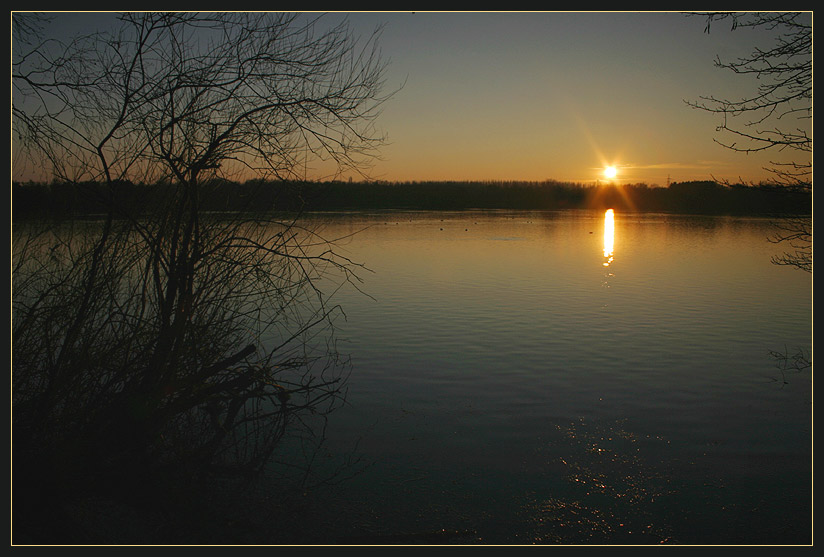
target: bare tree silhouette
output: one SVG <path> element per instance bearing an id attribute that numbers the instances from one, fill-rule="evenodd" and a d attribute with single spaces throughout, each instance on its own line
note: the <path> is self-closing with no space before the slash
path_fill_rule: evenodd
<path id="1" fill-rule="evenodd" d="M 13 124 L 20 164 L 38 164 L 60 182 L 105 184 L 102 220 L 60 224 L 37 230 L 33 223 L 16 226 L 13 250 L 13 437 L 15 476 L 52 494 L 88 490 L 89 484 L 129 477 L 131 482 L 161 472 L 187 478 L 218 469 L 250 474 L 261 469 L 289 427 L 299 428 L 306 413 L 324 414 L 340 400 L 345 372 L 330 333 L 339 311 L 324 288 L 357 281 L 358 265 L 337 254 L 333 244 L 294 216 L 275 213 L 277 206 L 257 207 L 229 215 L 207 214 L 202 207 L 216 180 L 240 176 L 260 178 L 300 177 L 312 160 L 333 161 L 335 170 L 366 171 L 383 140 L 372 127 L 382 101 L 384 65 L 377 49 L 378 31 L 361 43 L 345 22 L 328 26 L 324 18 L 282 13 L 119 13 L 111 29 L 77 36 L 66 43 L 46 36 L 49 19 L 14 13 Z M 149 204 L 123 207 L 116 194 L 119 182 L 145 183 Z"/>
<path id="2" fill-rule="evenodd" d="M 778 151 L 794 153 L 792 160 L 772 163 L 770 171 L 776 184 L 807 191 L 812 188 L 812 141 L 810 124 L 812 116 L 812 25 L 810 13 L 790 12 L 712 12 L 697 14 L 706 19 L 705 32 L 709 33 L 712 25 L 722 21 L 729 22 L 732 31 L 739 28 L 758 29 L 772 33 L 775 39 L 771 48 L 754 48 L 749 56 L 731 61 L 716 60 L 716 66 L 739 75 L 749 75 L 758 78 L 758 85 L 750 96 L 732 100 L 710 96 L 688 103 L 691 107 L 721 115 L 722 120 L 717 129 L 722 134 L 717 142 L 727 148 L 739 152 Z M 773 259 L 776 264 L 788 265 L 810 272 L 812 268 L 812 226 L 808 216 L 794 216 L 780 220 L 771 241 L 790 245 L 789 251 Z"/>

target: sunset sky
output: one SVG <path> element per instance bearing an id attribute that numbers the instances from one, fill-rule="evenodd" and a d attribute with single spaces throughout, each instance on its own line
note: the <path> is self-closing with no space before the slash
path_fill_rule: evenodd
<path id="1" fill-rule="evenodd" d="M 768 176 L 763 170 L 779 153 L 751 154 L 734 153 L 713 141 L 721 117 L 691 108 L 685 103 L 706 96 L 734 99 L 754 93 L 754 80 L 713 66 L 716 55 L 727 61 L 750 54 L 754 46 L 773 42 L 763 31 L 731 30 L 728 22 L 716 23 L 707 35 L 704 18 L 672 12 L 520 12 L 457 13 L 435 12 L 332 13 L 331 18 L 348 17 L 357 33 L 368 36 L 376 26 L 384 25 L 380 46 L 389 63 L 386 90 L 403 86 L 386 105 L 377 124 L 390 140 L 370 173 L 373 178 L 394 181 L 435 180 L 557 180 L 589 183 L 603 178 L 606 165 L 617 168 L 616 181 L 664 185 L 669 181 L 720 179 L 758 181 Z M 83 17 L 98 21 L 102 14 L 87 14 Z"/>
<path id="2" fill-rule="evenodd" d="M 720 117 L 688 107 L 685 101 L 707 96 L 733 98 L 754 93 L 753 80 L 713 66 L 716 54 L 726 61 L 750 54 L 756 44 L 764 45 L 764 33 L 740 28 L 731 32 L 728 22 L 717 23 L 705 34 L 705 19 L 676 13 L 435 13 L 351 14 L 351 20 L 365 30 L 384 22 L 383 52 L 391 61 L 387 85 L 406 84 L 386 107 L 381 124 L 391 140 L 374 174 L 391 180 L 464 179 L 593 181 L 602 178 L 605 165 L 616 165 L 619 180 L 663 185 L 670 181 L 719 178 L 755 181 L 767 176 L 761 169 L 778 154 L 746 155 L 729 151 L 713 141 Z"/>

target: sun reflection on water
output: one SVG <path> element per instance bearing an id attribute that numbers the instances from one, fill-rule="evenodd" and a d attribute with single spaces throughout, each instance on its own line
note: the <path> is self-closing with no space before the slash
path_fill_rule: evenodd
<path id="1" fill-rule="evenodd" d="M 604 221 L 604 247 L 603 251 L 605 260 L 603 264 L 606 267 L 610 265 L 614 258 L 613 254 L 614 246 L 614 213 L 613 209 L 608 209 L 605 214 Z"/>

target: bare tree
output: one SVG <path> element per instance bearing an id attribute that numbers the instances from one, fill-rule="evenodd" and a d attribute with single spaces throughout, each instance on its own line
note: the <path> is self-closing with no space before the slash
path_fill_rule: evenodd
<path id="1" fill-rule="evenodd" d="M 791 153 L 790 161 L 774 162 L 769 169 L 775 184 L 808 192 L 812 191 L 812 141 L 811 132 L 812 104 L 812 26 L 810 13 L 788 12 L 713 12 L 700 14 L 706 21 L 705 30 L 708 34 L 713 23 L 724 21 L 729 22 L 732 30 L 746 28 L 765 30 L 773 34 L 774 40 L 771 49 L 754 48 L 750 56 L 731 61 L 716 60 L 716 66 L 738 74 L 755 76 L 760 84 L 751 96 L 735 100 L 728 100 L 706 97 L 699 102 L 689 103 L 692 107 L 722 115 L 722 123 L 716 128 L 731 140 L 717 140 L 721 145 L 732 150 L 745 153 L 771 150 Z M 788 246 L 788 250 L 772 259 L 773 263 L 792 267 L 808 272 L 812 272 L 812 223 L 810 215 L 783 215 L 775 221 L 775 232 L 768 240 Z M 811 367 L 811 357 L 801 348 L 792 356 L 785 352 L 770 351 L 783 375 L 790 369 L 798 371 Z"/>
<path id="2" fill-rule="evenodd" d="M 342 369 L 329 332 L 338 311 L 321 285 L 357 280 L 358 265 L 336 254 L 333 245 L 294 216 L 274 218 L 278 207 L 251 207 L 247 214 L 207 215 L 202 206 L 216 180 L 256 177 L 264 188 L 273 179 L 303 175 L 313 160 L 332 161 L 335 170 L 365 171 L 383 140 L 372 127 L 382 101 L 384 65 L 377 49 L 377 32 L 361 43 L 345 22 L 327 25 L 325 18 L 279 13 L 123 13 L 113 19 L 113 29 L 73 37 L 69 42 L 41 38 L 45 22 L 16 13 L 13 22 L 19 35 L 13 50 L 13 126 L 22 163 L 37 164 L 62 182 L 104 184 L 105 218 L 82 227 L 65 224 L 34 236 L 19 231 L 13 251 L 13 424 L 17 470 L 32 470 L 57 482 L 86 469 L 110 475 L 171 465 L 186 467 L 187 474 L 218 467 L 246 471 L 260 470 L 288 428 L 303 412 L 323 413 L 342 396 Z M 121 181 L 145 184 L 147 205 L 125 207 L 116 194 Z"/>
<path id="3" fill-rule="evenodd" d="M 709 96 L 688 104 L 692 107 L 721 115 L 722 121 L 717 128 L 721 135 L 717 142 L 727 148 L 742 153 L 773 151 L 791 155 L 787 159 L 773 162 L 768 169 L 772 174 L 772 183 L 809 192 L 812 186 L 812 22 L 810 13 L 790 12 L 711 12 L 698 14 L 706 20 L 705 32 L 709 33 L 713 24 L 728 22 L 731 30 L 746 28 L 761 30 L 770 33 L 774 39 L 770 48 L 754 48 L 749 56 L 730 61 L 716 60 L 716 66 L 739 75 L 755 77 L 759 82 L 752 95 L 737 99 L 721 99 Z M 812 268 L 812 225 L 808 216 L 794 216 L 780 220 L 771 241 L 788 244 L 791 250 L 773 260 L 777 264 L 788 265 L 810 272 Z"/>

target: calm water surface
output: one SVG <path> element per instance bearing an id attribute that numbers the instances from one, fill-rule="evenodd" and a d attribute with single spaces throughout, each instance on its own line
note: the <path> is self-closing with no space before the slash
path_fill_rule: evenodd
<path id="1" fill-rule="evenodd" d="M 328 218 L 324 233 L 329 238 L 357 233 L 340 243 L 340 252 L 371 269 L 361 273 L 363 294 L 346 287 L 333 297 L 345 309 L 346 321 L 339 321 L 338 348 L 353 358 L 346 405 L 329 416 L 324 454 L 315 465 L 320 476 L 354 460 L 351 476 L 308 497 L 294 531 L 310 542 L 422 543 L 554 543 L 811 544 L 812 372 L 782 374 L 769 350 L 811 352 L 811 275 L 769 263 L 781 248 L 769 243 L 770 221 L 748 218 L 582 213 L 484 213 L 396 213 Z"/>

